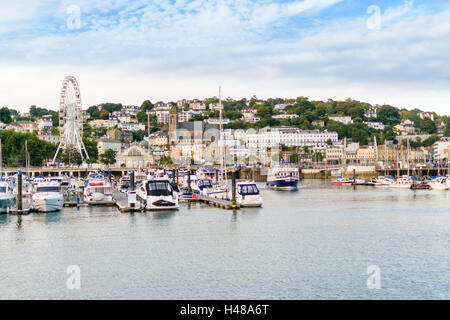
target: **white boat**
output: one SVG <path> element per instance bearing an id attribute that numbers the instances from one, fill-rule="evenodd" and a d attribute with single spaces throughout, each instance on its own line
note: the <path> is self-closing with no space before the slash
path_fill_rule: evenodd
<path id="1" fill-rule="evenodd" d="M 411 189 L 411 187 L 413 183 L 412 179 L 409 177 L 403 177 L 396 179 L 396 180 L 388 185 L 389 188 L 400 189 Z"/>
<path id="2" fill-rule="evenodd" d="M 83 194 L 84 202 L 91 205 L 105 205 L 114 204 L 114 200 L 113 198 L 111 185 L 108 179 L 107 179 L 102 175 L 92 175 L 87 179 Z"/>
<path id="3" fill-rule="evenodd" d="M 50 181 L 48 182 L 41 182 L 36 185 L 36 192 L 32 196 L 32 206 L 34 210 L 41 212 L 49 212 L 58 211 L 62 209 L 64 205 L 64 200 L 60 185 L 57 181 Z"/>
<path id="4" fill-rule="evenodd" d="M 0 180 L 0 214 L 4 213 L 8 213 L 13 209 L 17 207 L 17 197 L 14 195 L 12 185 L 6 181 L 2 180 L 1 182 Z"/>
<path id="5" fill-rule="evenodd" d="M 376 186 L 387 186 L 396 181 L 394 179 L 384 176 L 379 176 L 378 178 L 374 178 L 369 181 L 368 184 Z"/>
<path id="6" fill-rule="evenodd" d="M 241 182 L 236 182 L 236 202 L 242 207 L 261 207 L 263 204 L 263 199 L 257 186 L 254 182 L 246 181 Z M 230 197 L 231 199 L 231 194 Z"/>
<path id="7" fill-rule="evenodd" d="M 179 209 L 179 194 L 173 188 L 169 180 L 167 179 L 156 178 L 154 179 L 146 180 L 136 191 L 137 200 L 141 202 L 141 206 L 145 208 L 145 210 L 175 210 Z"/>
<path id="8" fill-rule="evenodd" d="M 299 172 L 298 168 L 294 167 L 284 167 L 276 166 L 269 169 L 267 180 L 267 187 L 272 189 L 279 190 L 297 190 L 297 187 L 299 179 Z"/>
<path id="9" fill-rule="evenodd" d="M 450 190 L 450 177 L 448 176 L 444 177 L 439 177 L 435 179 L 428 183 L 430 186 L 432 190 Z"/>

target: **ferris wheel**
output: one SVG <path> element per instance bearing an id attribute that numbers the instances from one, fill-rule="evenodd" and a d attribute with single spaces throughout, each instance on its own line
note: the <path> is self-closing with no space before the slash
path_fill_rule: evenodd
<path id="1" fill-rule="evenodd" d="M 53 164 L 60 150 L 73 149 L 77 150 L 80 154 L 83 160 L 90 159 L 82 140 L 83 121 L 81 97 L 78 83 L 75 77 L 71 76 L 68 76 L 64 79 L 61 91 L 59 107 L 59 119 L 60 139 L 60 143 L 53 159 Z"/>

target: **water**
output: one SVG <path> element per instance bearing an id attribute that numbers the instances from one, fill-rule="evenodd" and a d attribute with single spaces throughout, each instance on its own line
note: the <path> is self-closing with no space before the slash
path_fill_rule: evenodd
<path id="1" fill-rule="evenodd" d="M 265 202 L 263 209 L 242 209 L 235 213 L 201 204 L 183 205 L 179 212 L 122 214 L 114 207 L 65 208 L 62 213 L 34 214 L 23 217 L 0 215 L 0 299 L 7 299 L 432 299 L 450 299 L 450 192 L 377 189 L 366 187 L 332 187 L 329 181 L 303 181 L 299 192 L 277 192 L 261 188 Z M 66 269 L 71 265 L 78 265 L 81 271 L 81 290 L 67 290 L 66 283 L 69 276 Z M 372 291 L 367 288 L 367 268 L 374 264 L 380 268 L 381 289 Z"/>

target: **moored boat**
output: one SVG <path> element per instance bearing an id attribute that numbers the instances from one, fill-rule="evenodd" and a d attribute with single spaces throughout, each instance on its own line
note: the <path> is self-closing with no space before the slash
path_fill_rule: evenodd
<path id="1" fill-rule="evenodd" d="M 137 200 L 141 202 L 141 206 L 147 210 L 151 211 L 154 210 L 177 210 L 179 207 L 179 197 L 178 192 L 175 191 L 168 179 L 155 178 L 147 180 L 138 188 L 136 192 Z"/>
<path id="2" fill-rule="evenodd" d="M 299 179 L 299 172 L 298 168 L 294 167 L 285 167 L 277 166 L 269 169 L 267 180 L 266 184 L 268 188 L 278 190 L 297 190 L 297 187 Z"/>
<path id="3" fill-rule="evenodd" d="M 63 195 L 59 182 L 55 181 L 50 181 L 46 182 L 41 182 L 36 185 L 36 192 L 32 196 L 32 208 L 37 211 L 42 212 L 49 212 L 58 211 L 62 209 L 64 205 L 64 200 Z"/>

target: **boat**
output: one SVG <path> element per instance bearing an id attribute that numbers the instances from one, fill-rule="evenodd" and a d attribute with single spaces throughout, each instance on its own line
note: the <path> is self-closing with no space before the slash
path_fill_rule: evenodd
<path id="1" fill-rule="evenodd" d="M 162 178 L 156 178 L 147 180 L 137 189 L 136 194 L 137 200 L 141 202 L 141 207 L 146 208 L 144 209 L 149 211 L 156 210 L 175 210 L 179 209 L 179 194 L 173 188 L 169 180 Z"/>
<path id="2" fill-rule="evenodd" d="M 428 183 L 430 186 L 432 190 L 450 190 L 450 177 L 448 176 L 444 176 L 446 177 L 437 177 L 437 178 L 432 180 Z"/>
<path id="3" fill-rule="evenodd" d="M 56 181 L 48 181 L 46 182 L 41 182 L 36 185 L 36 192 L 32 196 L 32 208 L 37 211 L 42 212 L 49 212 L 58 211 L 62 209 L 64 205 L 64 201 L 63 194 L 61 191 L 60 183 Z"/>
<path id="4" fill-rule="evenodd" d="M 0 182 L 0 214 L 9 213 L 9 212 L 17 207 L 17 197 L 14 195 L 12 185 L 6 181 L 2 179 Z"/>
<path id="5" fill-rule="evenodd" d="M 244 181 L 242 182 L 237 182 L 236 187 L 236 202 L 242 207 L 261 207 L 263 204 L 263 199 L 257 186 L 256 183 L 248 181 Z"/>
<path id="6" fill-rule="evenodd" d="M 388 186 L 389 188 L 400 189 L 411 189 L 411 187 L 413 183 L 412 179 L 409 177 L 400 177 L 390 184 Z"/>
<path id="7" fill-rule="evenodd" d="M 394 182 L 395 180 L 389 177 L 384 176 L 380 176 L 377 178 L 372 178 L 368 183 L 369 185 L 378 186 L 387 186 Z"/>
<path id="8" fill-rule="evenodd" d="M 86 181 L 86 185 L 85 185 L 83 194 L 84 198 L 84 202 L 91 205 L 105 205 L 114 204 L 114 200 L 113 198 L 111 184 L 108 179 L 107 179 L 102 175 L 91 175 Z"/>
<path id="9" fill-rule="evenodd" d="M 119 188 L 120 192 L 127 192 L 131 185 L 131 177 L 128 175 L 124 175 L 126 176 L 121 177 L 119 181 Z"/>
<path id="10" fill-rule="evenodd" d="M 364 180 L 356 178 L 357 179 L 349 178 L 340 178 L 332 181 L 332 185 L 342 186 L 343 185 L 351 185 L 355 184 L 364 183 Z"/>
<path id="11" fill-rule="evenodd" d="M 299 179 L 299 172 L 298 168 L 292 167 L 286 167 L 276 166 L 269 169 L 268 176 L 266 184 L 268 188 L 278 190 L 297 190 L 297 187 Z"/>

